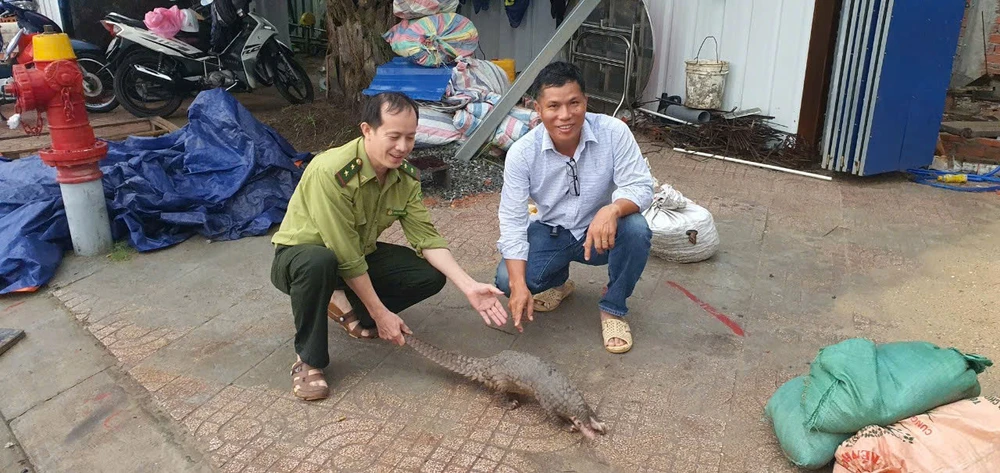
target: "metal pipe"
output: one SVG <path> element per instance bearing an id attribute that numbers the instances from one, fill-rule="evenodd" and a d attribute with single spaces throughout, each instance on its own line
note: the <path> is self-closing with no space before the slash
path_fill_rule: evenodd
<path id="1" fill-rule="evenodd" d="M 673 121 L 681 124 L 697 126 L 697 124 L 690 122 L 677 118 L 669 116 L 643 108 L 637 108 L 637 110 L 657 117 Z"/>
<path id="2" fill-rule="evenodd" d="M 71 238 L 75 253 L 81 256 L 97 256 L 109 252 L 113 244 L 102 179 L 75 184 L 60 183 L 60 188 L 63 200 Z"/>
<path id="3" fill-rule="evenodd" d="M 585 22 L 581 27 L 581 30 L 587 30 L 591 29 L 604 32 L 610 32 L 624 34 L 630 34 L 631 32 L 629 29 L 612 26 L 596 24 L 596 23 Z"/>
<path id="4" fill-rule="evenodd" d="M 673 148 L 673 150 L 678 152 L 695 155 L 748 165 L 776 171 L 784 172 L 828 181 L 832 181 L 831 177 L 792 169 L 755 162 L 726 157 L 702 152 L 692 151 L 681 148 Z"/>
<path id="5" fill-rule="evenodd" d="M 585 53 L 577 52 L 573 53 L 574 59 L 578 58 L 586 60 L 592 62 L 600 64 L 612 66 L 622 68 L 626 67 L 626 62 L 610 58 L 597 56 Z"/>
<path id="6" fill-rule="evenodd" d="M 665 113 L 654 112 L 646 109 L 640 108 L 639 110 L 661 118 L 671 119 L 686 124 L 695 124 L 706 123 L 710 121 L 711 117 L 710 113 L 706 111 L 692 109 L 679 105 L 670 105 L 665 109 Z"/>

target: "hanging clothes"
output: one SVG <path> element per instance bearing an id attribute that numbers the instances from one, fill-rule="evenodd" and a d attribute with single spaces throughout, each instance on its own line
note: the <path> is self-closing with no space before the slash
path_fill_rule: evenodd
<path id="1" fill-rule="evenodd" d="M 481 10 L 484 11 L 489 10 L 490 0 L 471 0 L 474 8 L 475 13 L 479 13 Z M 468 0 L 459 0 L 462 5 L 467 5 Z"/>
<path id="2" fill-rule="evenodd" d="M 510 25 L 513 29 L 519 27 L 528 9 L 531 0 L 504 0 L 506 11 Z"/>
<path id="3" fill-rule="evenodd" d="M 557 27 L 561 24 L 565 17 L 567 9 L 568 0 L 550 0 L 551 8 L 551 15 L 556 21 Z"/>

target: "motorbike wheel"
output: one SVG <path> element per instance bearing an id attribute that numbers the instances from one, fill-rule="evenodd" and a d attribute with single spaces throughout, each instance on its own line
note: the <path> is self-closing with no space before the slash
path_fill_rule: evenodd
<path id="1" fill-rule="evenodd" d="M 157 116 L 166 118 L 179 108 L 183 100 L 183 95 L 169 88 L 150 79 L 132 67 L 134 65 L 142 65 L 148 68 L 163 72 L 158 54 L 146 51 L 140 51 L 123 58 L 114 75 L 114 87 L 115 93 L 122 106 L 136 117 L 145 118 Z M 162 105 L 148 105 L 153 102 L 163 102 Z M 166 71 L 168 75 L 174 75 Z"/>
<path id="2" fill-rule="evenodd" d="M 272 63 L 271 68 L 273 72 L 275 86 L 283 97 L 292 104 L 298 104 L 311 103 L 314 99 L 314 89 L 309 75 L 291 53 L 284 48 L 279 47 L 277 51 L 271 57 Z"/>
<path id="3" fill-rule="evenodd" d="M 119 103 L 115 95 L 114 84 L 114 76 L 103 55 L 99 53 L 90 51 L 76 51 L 77 61 L 84 75 L 84 87 L 87 111 L 91 113 L 107 113 L 118 107 Z"/>

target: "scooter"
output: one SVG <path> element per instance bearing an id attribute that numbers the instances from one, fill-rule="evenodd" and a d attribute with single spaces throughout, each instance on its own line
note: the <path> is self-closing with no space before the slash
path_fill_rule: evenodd
<path id="1" fill-rule="evenodd" d="M 101 22 L 114 38 L 108 48 L 108 58 L 115 68 L 115 92 L 124 107 L 137 117 L 168 116 L 179 108 L 184 98 L 203 90 L 221 88 L 231 91 L 252 91 L 258 88 L 274 85 L 286 100 L 294 104 L 310 103 L 315 96 L 310 77 L 294 57 L 292 50 L 278 40 L 275 27 L 260 15 L 238 10 L 232 23 L 239 31 L 220 54 L 210 54 L 210 37 L 203 33 L 211 30 L 211 20 L 199 20 L 199 33 L 178 32 L 174 37 L 167 38 L 149 31 L 143 22 L 114 13 L 108 14 Z M 202 0 L 201 6 L 191 9 L 205 19 L 211 1 Z M 225 16 L 223 9 L 218 7 L 216 14 Z"/>
<path id="2" fill-rule="evenodd" d="M 78 64 L 84 77 L 83 85 L 87 112 L 103 113 L 112 111 L 119 105 L 113 89 L 114 80 L 113 73 L 109 67 L 103 51 L 97 46 L 81 40 L 70 40 Z M 7 16 L 16 18 L 19 29 L 4 49 L 3 38 L 0 38 L 0 63 L 9 67 L 15 64 L 29 65 L 34 61 L 32 39 L 35 35 L 43 33 L 47 27 L 57 33 L 62 33 L 61 29 L 53 20 L 29 8 L 34 2 L 0 0 L 0 16 Z M 0 104 L 13 103 L 16 99 L 5 94 L 2 85 L 5 80 L 0 78 Z"/>

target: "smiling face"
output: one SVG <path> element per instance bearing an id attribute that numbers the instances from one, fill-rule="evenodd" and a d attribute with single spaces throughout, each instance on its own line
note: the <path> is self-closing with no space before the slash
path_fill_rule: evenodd
<path id="1" fill-rule="evenodd" d="M 539 93 L 536 102 L 536 109 L 557 150 L 561 153 L 571 156 L 580 142 L 584 122 L 586 117 L 587 105 L 587 98 L 578 82 L 569 81 L 560 86 L 551 86 L 543 88 Z"/>
<path id="2" fill-rule="evenodd" d="M 384 176 L 389 169 L 395 169 L 401 166 L 404 160 L 414 148 L 418 118 L 412 109 L 407 107 L 392 111 L 389 104 L 383 104 L 381 112 L 381 124 L 375 127 L 366 122 L 360 125 L 364 136 L 365 150 L 373 167 L 379 176 Z"/>

